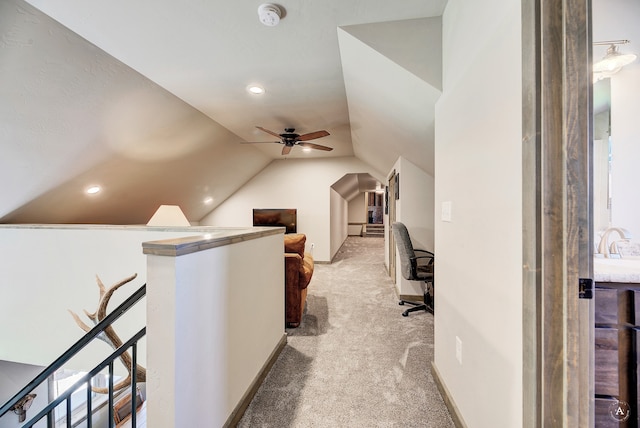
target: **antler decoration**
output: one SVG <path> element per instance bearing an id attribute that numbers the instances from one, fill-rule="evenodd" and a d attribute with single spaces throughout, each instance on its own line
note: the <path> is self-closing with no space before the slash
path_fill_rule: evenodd
<path id="1" fill-rule="evenodd" d="M 107 314 L 107 306 L 111 297 L 117 289 L 136 278 L 138 274 L 133 275 L 120 281 L 107 289 L 96 274 L 96 280 L 99 288 L 100 294 L 97 310 L 93 313 L 83 310 L 86 316 L 93 322 L 94 326 L 104 319 Z M 123 343 L 111 325 L 105 327 L 104 332 L 96 336 L 111 346 L 114 350 L 119 348 Z M 118 391 L 128 386 L 131 382 L 132 364 L 132 358 L 128 352 L 124 352 L 120 357 L 121 360 L 128 372 L 128 376 L 123 380 L 114 385 L 114 391 Z M 136 364 L 136 382 L 146 382 L 146 368 Z M 77 314 L 69 310 L 76 322 L 78 326 L 86 332 L 90 331 L 91 327 L 84 323 Z M 95 393 L 108 393 L 108 388 L 91 387 Z"/>

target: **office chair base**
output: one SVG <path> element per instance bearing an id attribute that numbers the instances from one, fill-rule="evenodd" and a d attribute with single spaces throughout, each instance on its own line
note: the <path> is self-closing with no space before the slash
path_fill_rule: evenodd
<path id="1" fill-rule="evenodd" d="M 424 303 L 415 302 L 404 300 L 399 300 L 399 305 L 409 304 L 414 306 L 406 310 L 402 314 L 402 316 L 407 317 L 410 312 L 420 311 L 423 310 L 429 313 L 434 314 L 433 300 L 429 294 L 425 292 L 424 299 Z"/>

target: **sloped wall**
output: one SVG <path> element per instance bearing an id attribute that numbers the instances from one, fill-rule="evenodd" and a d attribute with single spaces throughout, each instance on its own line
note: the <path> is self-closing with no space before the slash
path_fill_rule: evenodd
<path id="1" fill-rule="evenodd" d="M 23 0 L 3 0 L 0 4 L 0 94 L 0 134 L 2 138 L 2 155 L 0 159 L 0 182 L 12 184 L 3 186 L 0 202 L 0 223 L 24 223 L 145 224 L 161 204 L 179 205 L 189 220 L 195 223 L 213 207 L 202 202 L 207 197 L 213 198 L 213 205 L 227 197 L 270 162 L 270 157 L 254 146 L 236 144 L 240 139 L 227 129 L 181 99 L 97 47 Z M 100 184 L 104 191 L 92 197 L 82 196 L 83 188 Z"/>

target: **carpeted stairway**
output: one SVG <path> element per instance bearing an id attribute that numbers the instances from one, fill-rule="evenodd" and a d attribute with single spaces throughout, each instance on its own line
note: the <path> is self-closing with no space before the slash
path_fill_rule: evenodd
<path id="1" fill-rule="evenodd" d="M 384 262 L 384 239 L 376 238 L 349 237 L 331 264 L 316 264 L 308 295 L 306 312 L 300 328 L 288 329 L 288 343 L 247 409 L 238 426 L 250 428 L 285 427 L 426 427 L 443 428 L 454 426 L 430 373 L 430 363 L 433 357 L 433 316 L 424 312 L 413 313 L 408 317 L 401 316 L 403 307 L 398 305 L 393 283 L 387 274 Z"/>

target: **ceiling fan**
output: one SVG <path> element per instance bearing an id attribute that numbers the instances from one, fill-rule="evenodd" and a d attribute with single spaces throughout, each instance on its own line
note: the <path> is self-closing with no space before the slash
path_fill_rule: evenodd
<path id="1" fill-rule="evenodd" d="M 283 144 L 282 155 L 286 155 L 290 153 L 291 149 L 296 145 L 313 149 L 327 151 L 333 150 L 333 148 L 309 142 L 307 141 L 331 135 L 327 131 L 323 130 L 304 134 L 301 135 L 296 133 L 294 128 L 285 128 L 284 133 L 280 134 L 259 126 L 255 127 L 271 135 L 280 139 L 280 141 L 268 142 L 246 142 L 247 144 L 264 143 L 272 143 Z"/>

